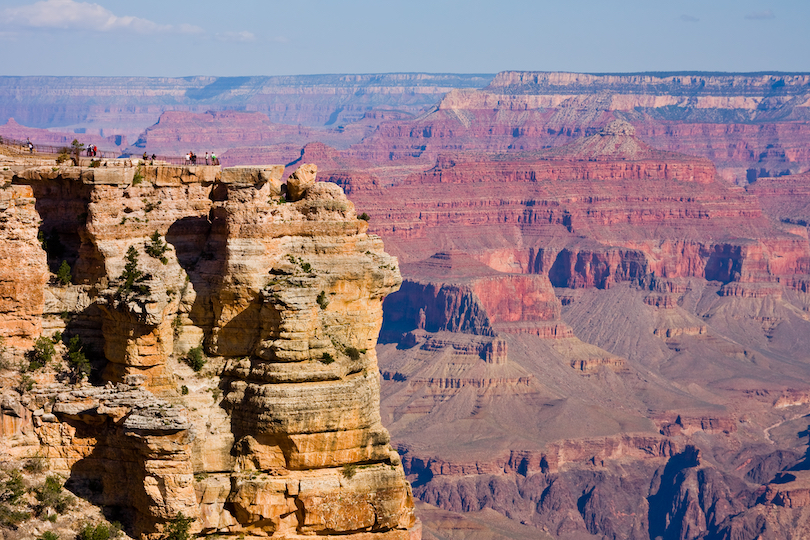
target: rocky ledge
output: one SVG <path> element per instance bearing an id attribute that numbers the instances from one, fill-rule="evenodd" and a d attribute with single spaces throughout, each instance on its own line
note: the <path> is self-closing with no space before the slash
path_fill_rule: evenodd
<path id="1" fill-rule="evenodd" d="M 8 358 L 27 358 L 23 371 L 7 361 L 3 370 L 2 445 L 12 456 L 43 455 L 51 469 L 68 478 L 67 486 L 77 494 L 122 516 L 131 534 L 156 538 L 178 514 L 195 518 L 192 530 L 205 534 L 262 537 L 420 538 L 410 487 L 379 415 L 379 381 L 375 347 L 382 319 L 382 299 L 401 284 L 397 261 L 387 253 L 337 185 L 316 182 L 316 167 L 304 164 L 283 184 L 281 166 L 243 168 L 146 166 L 91 169 L 19 162 L 6 170 L 0 214 L 5 300 L 0 303 L 0 331 L 6 340 Z M 44 366 L 28 361 L 49 343 L 55 344 Z"/>

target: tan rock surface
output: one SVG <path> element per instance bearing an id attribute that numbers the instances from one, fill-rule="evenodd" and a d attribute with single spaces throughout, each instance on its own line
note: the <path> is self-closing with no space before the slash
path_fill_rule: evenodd
<path id="1" fill-rule="evenodd" d="M 90 169 L 41 167 L 16 171 L 8 194 L 6 239 L 31 252 L 34 272 L 9 274 L 9 285 L 39 291 L 23 305 L 9 305 L 5 334 L 33 340 L 46 327 L 97 345 L 103 356 L 105 387 L 36 384 L 33 399 L 10 390 L 3 398 L 0 416 L 3 433 L 35 445 L 54 469 L 70 475 L 73 488 L 97 504 L 128 508 L 135 516 L 129 526 L 144 537 L 156 536 L 178 512 L 195 518 L 194 531 L 296 538 L 316 534 L 323 537 L 413 539 L 419 536 L 410 488 L 379 415 L 379 382 L 375 346 L 382 319 L 382 299 L 401 284 L 396 260 L 384 253 L 380 238 L 371 236 L 338 185 L 315 183 L 315 167 L 302 166 L 294 203 L 280 203 L 282 166 L 241 168 L 141 166 L 136 168 Z M 36 238 L 40 221 L 73 269 L 73 283 L 44 291 L 48 258 Z M 198 345 L 207 361 L 199 375 L 177 360 Z M 86 217 L 77 227 L 72 211 Z"/>
<path id="2" fill-rule="evenodd" d="M 317 166 L 313 164 L 307 164 L 300 167 L 292 173 L 288 180 L 287 185 L 289 200 L 293 201 L 297 201 L 301 199 L 308 188 L 315 184 L 315 176 L 317 172 Z"/>

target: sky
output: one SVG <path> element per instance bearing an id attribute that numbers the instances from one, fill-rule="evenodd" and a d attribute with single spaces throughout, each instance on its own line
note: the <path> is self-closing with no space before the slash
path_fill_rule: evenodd
<path id="1" fill-rule="evenodd" d="M 413 72 L 452 73 L 495 73 L 506 70 L 566 71 L 593 73 L 655 71 L 773 71 L 810 72 L 810 0 L 407 0 L 228 0 L 140 0 L 134 3 L 120 0 L 0 0 L 0 75 L 147 76 L 231 76 Z"/>

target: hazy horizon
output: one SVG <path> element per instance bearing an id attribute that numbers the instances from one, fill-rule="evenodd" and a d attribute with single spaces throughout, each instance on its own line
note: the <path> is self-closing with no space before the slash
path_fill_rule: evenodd
<path id="1" fill-rule="evenodd" d="M 135 76 L 156 77 L 411 73 L 490 74 L 508 70 L 589 73 L 693 72 L 749 73 L 754 72 L 810 73 L 810 35 L 805 31 L 810 18 L 810 3 L 797 0 L 718 0 L 709 4 L 694 0 L 660 3 L 632 0 L 609 4 L 595 0 L 573 0 L 566 3 L 519 0 L 501 3 L 478 0 L 415 0 L 406 4 L 368 0 L 353 0 L 341 3 L 316 0 L 251 2 L 237 1 L 225 5 L 213 0 L 168 3 L 144 0 L 135 5 L 105 0 L 82 2 L 71 0 L 0 0 L 0 13 L 5 24 L 0 29 L 0 42 L 8 52 L 0 76 Z"/>

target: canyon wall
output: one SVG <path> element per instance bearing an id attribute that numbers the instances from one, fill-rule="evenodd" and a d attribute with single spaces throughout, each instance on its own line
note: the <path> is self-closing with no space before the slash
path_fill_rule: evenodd
<path id="1" fill-rule="evenodd" d="M 810 107 L 805 74 L 707 74 L 697 73 L 614 75 L 593 75 L 564 73 L 502 72 L 484 89 L 460 89 L 449 92 L 439 104 L 415 120 L 384 123 L 380 129 L 354 148 L 353 155 L 366 160 L 433 163 L 439 155 L 462 152 L 489 152 L 518 153 L 567 144 L 572 139 L 594 134 L 613 119 L 620 118 L 632 123 L 641 139 L 657 148 L 706 157 L 712 160 L 724 179 L 744 183 L 747 178 L 807 171 L 810 165 L 806 151 L 807 129 Z"/>
<path id="2" fill-rule="evenodd" d="M 68 489 L 94 503 L 119 513 L 131 534 L 156 538 L 179 513 L 194 518 L 192 530 L 204 535 L 346 538 L 419 538 L 411 491 L 379 414 L 379 382 L 375 346 L 382 319 L 382 299 L 401 284 L 396 260 L 385 253 L 380 238 L 370 234 L 339 186 L 315 181 L 316 167 L 303 165 L 284 186 L 281 166 L 232 168 L 151 166 L 111 160 L 98 168 L 35 166 L 10 159 L 4 171 L 3 245 L 31 255 L 24 267 L 8 265 L 3 272 L 17 304 L 5 306 L 2 330 L 11 355 L 47 338 L 66 357 L 32 369 L 30 387 L 3 385 L 3 448 L 13 456 L 37 453 L 52 471 L 65 475 Z M 49 273 L 48 262 L 67 263 L 71 275 Z M 21 375 L 4 364 L 4 381 Z M 79 351 L 90 359 L 85 372 L 77 361 Z"/>
<path id="3" fill-rule="evenodd" d="M 138 141 L 144 148 L 213 149 L 237 163 L 285 163 L 285 176 L 307 163 L 318 164 L 320 177 L 340 186 L 402 264 L 402 289 L 386 298 L 378 353 L 381 372 L 379 420 L 388 427 L 416 493 L 437 520 L 426 526 L 438 539 L 450 521 L 491 539 L 504 535 L 500 526 L 518 527 L 528 537 L 581 538 L 800 538 L 806 534 L 806 424 L 810 391 L 807 351 L 810 269 L 807 223 L 807 76 L 799 74 L 665 74 L 593 75 L 504 72 L 483 89 L 456 88 L 425 109 L 381 106 L 333 112 L 316 128 L 266 111 L 210 112 L 219 98 L 236 99 L 249 82 L 223 81 L 199 96 L 209 107 L 168 113 Z M 355 355 L 364 362 L 372 348 L 360 335 L 348 346 L 341 327 L 324 318 L 313 328 L 310 308 L 330 312 L 340 291 L 320 274 L 315 282 L 298 280 L 315 271 L 322 248 L 336 257 L 343 247 L 311 247 L 301 239 L 290 244 L 294 259 L 281 260 L 264 285 L 254 262 L 279 253 L 260 239 L 278 234 L 227 201 L 240 200 L 262 217 L 262 197 L 286 227 L 279 193 L 234 186 L 221 179 L 210 195 L 187 193 L 140 201 L 131 195 L 108 224 L 145 224 L 140 243 L 170 199 L 196 210 L 159 230 L 171 245 L 195 295 L 175 298 L 184 284 L 170 285 L 176 263 L 149 261 L 176 294 L 130 307 L 104 288 L 88 294 L 101 299 L 70 324 L 88 342 L 104 347 L 107 332 L 130 336 L 111 345 L 105 377 L 119 385 L 140 380 L 161 397 L 172 388 L 162 361 L 201 343 L 220 362 L 216 386 L 183 380 L 198 397 L 189 422 L 206 426 L 208 453 L 198 438 L 185 443 L 185 420 L 170 421 L 178 447 L 139 451 L 139 460 L 190 452 L 193 471 L 212 471 L 197 492 L 201 514 L 238 528 L 254 519 L 220 474 L 230 447 L 239 463 L 284 464 L 293 478 L 302 464 L 325 463 L 325 471 L 345 468 L 317 449 L 327 445 L 333 455 L 387 465 L 376 417 L 368 409 L 369 387 L 346 404 L 351 442 L 327 443 L 334 425 L 311 427 L 304 418 L 278 429 L 248 412 L 259 401 L 281 411 L 268 381 L 299 384 L 302 376 L 277 367 L 282 361 L 321 356 L 306 376 L 355 382 L 359 373 L 328 371 Z M 53 223 L 82 287 L 124 272 L 127 246 L 109 234 L 112 267 L 84 241 L 83 229 L 59 220 Z M 42 309 L 45 332 L 61 328 L 53 316 L 67 296 L 51 285 L 48 308 L 28 308 L 34 322 Z M 149 313 L 174 313 L 182 332 L 171 342 L 168 328 L 147 325 Z M 51 255 L 34 263 L 28 288 L 60 262 Z M 88 191 L 57 195 L 94 215 Z M 293 519 L 281 509 L 275 531 L 286 531 Z M 35 411 L 22 411 L 3 425 L 18 426 Z M 18 341 L 38 330 L 16 321 Z M 293 499 L 294 486 L 276 499 L 280 508 Z M 296 513 L 297 530 L 308 532 L 317 531 Z M 306 402 L 321 403 L 310 380 Z M 340 211 L 340 204 L 321 201 L 323 212 Z M 359 312 L 353 322 L 368 329 Z M 255 428 L 266 436 L 245 438 Z"/>
<path id="4" fill-rule="evenodd" d="M 628 123 L 616 122 L 597 133 L 551 149 L 510 154 L 461 153 L 440 157 L 428 171 L 412 172 L 395 185 L 386 185 L 372 167 L 353 177 L 346 158 L 315 147 L 310 155 L 338 169 L 324 174 L 346 188 L 402 263 L 403 287 L 387 299 L 379 354 L 383 377 L 381 414 L 398 446 L 417 497 L 464 522 L 491 510 L 553 538 L 698 538 L 705 536 L 752 539 L 766 530 L 775 537 L 800 538 L 807 526 L 802 505 L 805 440 L 800 427 L 807 402 L 786 397 L 809 389 L 804 333 L 808 327 L 806 285 L 810 248 L 802 221 L 803 175 L 758 180 L 745 190 L 724 181 L 708 160 L 658 150 L 646 144 Z M 795 217 L 775 219 L 783 208 Z M 437 521 L 428 530 L 444 530 Z"/>
<path id="5" fill-rule="evenodd" d="M 0 77 L 0 123 L 14 118 L 23 125 L 39 128 L 51 128 L 97 135 L 127 135 L 132 142 L 146 128 L 155 123 L 162 112 L 170 110 L 197 113 L 226 110 L 248 111 L 264 113 L 275 123 L 310 126 L 335 126 L 356 121 L 372 109 L 392 109 L 414 114 L 437 101 L 452 88 L 484 87 L 491 79 L 490 75 L 417 74 L 355 74 L 266 77 L 175 77 L 155 78 L 133 77 Z"/>
<path id="6" fill-rule="evenodd" d="M 176 153 L 180 135 L 179 152 L 232 151 L 228 164 L 265 163 L 272 158 L 292 161 L 307 142 L 322 141 L 345 151 L 351 145 L 350 157 L 381 164 L 432 166 L 440 155 L 462 152 L 526 152 L 565 144 L 576 138 L 594 134 L 616 117 L 634 124 L 640 138 L 656 148 L 711 158 L 723 179 L 740 184 L 761 177 L 807 172 L 810 167 L 807 145 L 810 95 L 807 90 L 807 74 L 763 73 L 759 74 L 685 73 L 599 74 L 527 72 L 503 72 L 497 75 L 407 74 L 268 77 L 114 78 L 0 77 L 0 121 L 12 118 L 26 127 L 60 129 L 63 138 L 76 134 L 115 139 L 120 147 L 124 136 L 130 141 L 139 140 L 133 152 Z M 206 121 L 202 129 L 197 115 L 224 113 L 225 123 Z M 167 131 L 159 115 L 170 110 L 175 113 L 175 126 Z M 236 112 L 266 115 L 259 127 L 252 115 Z"/>

